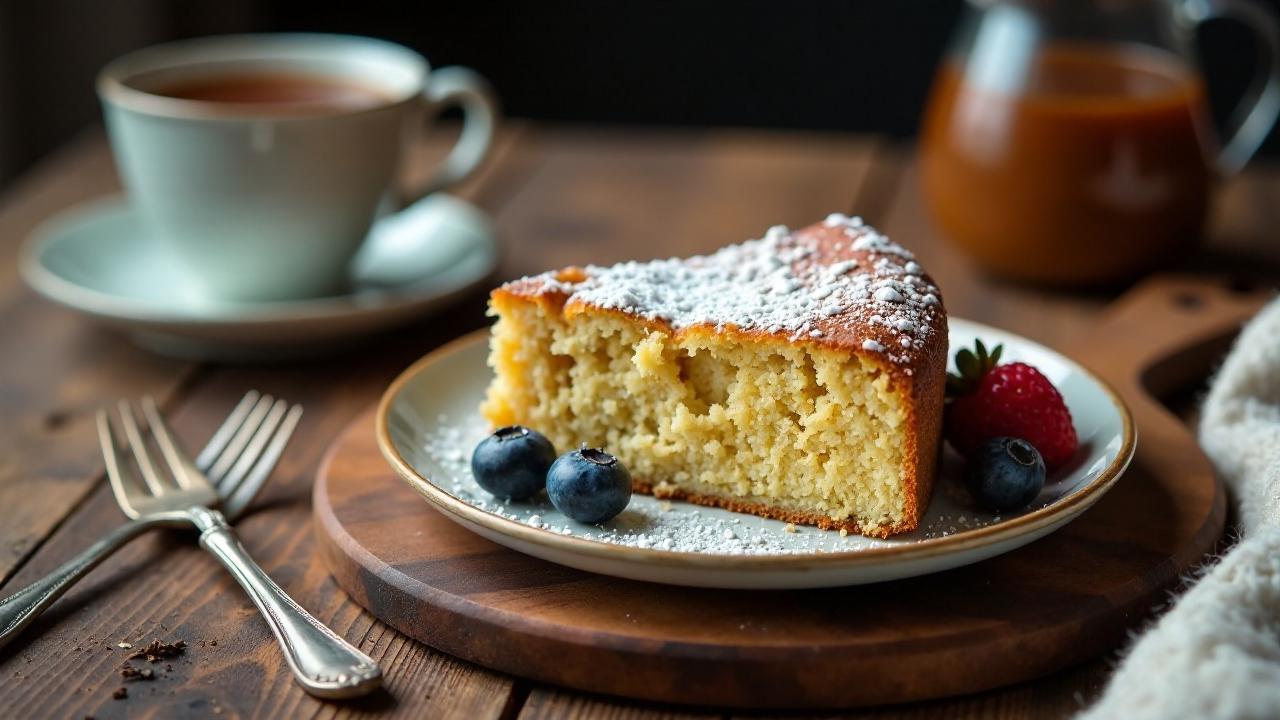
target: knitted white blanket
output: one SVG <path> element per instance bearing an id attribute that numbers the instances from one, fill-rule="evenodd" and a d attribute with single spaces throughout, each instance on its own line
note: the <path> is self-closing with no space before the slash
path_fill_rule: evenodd
<path id="1" fill-rule="evenodd" d="M 1254 718 L 1268 720 L 1280 719 L 1280 301 L 1273 301 L 1245 329 L 1213 384 L 1205 404 L 1200 429 L 1200 443 L 1225 482 L 1238 511 L 1242 539 L 1151 628 L 1136 641 L 1097 704 L 1081 716 L 1082 720 L 1200 718 Z"/>

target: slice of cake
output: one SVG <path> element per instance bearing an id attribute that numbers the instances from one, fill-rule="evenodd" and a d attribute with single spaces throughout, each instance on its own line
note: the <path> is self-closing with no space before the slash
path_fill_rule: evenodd
<path id="1" fill-rule="evenodd" d="M 948 341 L 946 314 L 937 288 L 908 251 L 857 219 L 834 213 L 821 223 L 793 233 L 783 226 L 770 228 L 764 238 L 726 247 L 708 256 L 560 270 L 511 282 L 493 291 L 489 307 L 498 320 L 493 328 L 490 363 L 497 372 L 481 411 L 494 426 L 522 424 L 542 432 L 562 450 L 585 444 L 604 447 L 628 465 L 639 491 L 794 522 L 882 537 L 916 528 L 930 496 L 940 438 Z"/>

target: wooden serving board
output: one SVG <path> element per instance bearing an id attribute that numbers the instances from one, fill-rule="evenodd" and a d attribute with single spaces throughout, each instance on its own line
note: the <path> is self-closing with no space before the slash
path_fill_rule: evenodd
<path id="1" fill-rule="evenodd" d="M 436 512 L 386 466 L 375 444 L 371 412 L 355 421 L 331 450 L 314 487 L 314 519 L 320 549 L 337 582 L 362 605 L 397 630 L 450 654 L 505 672 L 584 690 L 666 702 L 745 707 L 836 707 L 897 702 L 974 692 L 1039 676 L 1112 650 L 1164 598 L 1163 591 L 1215 546 L 1223 531 L 1225 494 L 1188 428 L 1155 399 L 1201 381 L 1243 321 L 1263 299 L 1199 281 L 1165 278 L 1146 283 L 1119 300 L 1072 355 L 1112 383 L 1131 406 L 1139 433 L 1136 458 L 1125 476 L 1094 508 L 1057 533 L 1011 553 L 959 570 L 879 585 L 811 591 L 724 591 L 665 586 L 599 576 L 530 558 L 473 535 Z"/>

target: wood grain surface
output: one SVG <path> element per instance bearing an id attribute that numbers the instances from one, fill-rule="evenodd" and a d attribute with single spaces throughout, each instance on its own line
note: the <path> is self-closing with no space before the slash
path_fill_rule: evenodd
<path id="1" fill-rule="evenodd" d="M 485 322 L 482 296 L 468 298 L 448 312 L 351 348 L 335 358 L 282 366 L 229 367 L 166 360 L 132 348 L 124 339 L 35 297 L 16 277 L 17 249 L 30 228 L 53 213 L 118 188 L 101 131 L 91 131 L 8 189 L 0 201 L 0 593 L 7 593 L 46 572 L 122 520 L 102 485 L 91 412 L 109 399 L 151 392 L 160 398 L 182 437 L 197 447 L 246 388 L 256 387 L 306 404 L 303 426 L 257 509 L 239 527 L 250 552 L 298 601 L 386 665 L 387 691 L 357 704 L 325 704 L 310 699 L 293 684 L 263 623 L 230 580 L 182 534 L 158 534 L 142 539 L 93 573 L 24 637 L 0 652 L 0 708 L 13 717 L 562 717 L 589 718 L 727 717 L 728 710 L 688 710 L 606 698 L 514 679 L 446 656 L 391 629 L 359 608 L 328 577 L 311 535 L 310 492 L 319 460 L 338 434 L 415 357 Z M 924 218 L 916 189 L 911 150 L 864 137 L 710 130 L 674 131 L 525 126 L 510 122 L 487 169 L 458 192 L 492 211 L 507 252 L 500 274 L 509 277 L 570 262 L 605 262 L 703 251 L 750 236 L 779 221 L 798 226 L 835 210 L 860 213 L 915 250 L 940 280 L 954 314 L 989 322 L 1059 347 L 1088 333 L 1118 289 L 1085 294 L 1054 294 L 985 280 L 946 247 Z M 1222 192 L 1208 252 L 1178 260 L 1188 271 L 1243 274 L 1274 287 L 1280 247 L 1271 238 L 1280 198 L 1280 170 L 1253 168 Z M 1109 672 L 1105 659 L 1031 683 L 962 698 L 849 713 L 849 717 L 1063 717 L 1094 698 Z M 153 683 L 130 684 L 128 699 L 112 700 L 123 653 L 117 642 L 155 636 L 192 642 L 189 653 Z M 445 132 L 416 150 L 406 176 L 422 177 L 452 140 Z"/>
<path id="2" fill-rule="evenodd" d="M 376 444 L 371 413 L 358 418 L 341 436 L 320 468 L 312 504 L 321 552 L 338 582 L 354 599 L 392 627 L 453 655 L 517 675 L 589 691 L 674 703 L 745 707 L 839 707 L 902 702 L 969 693 L 1026 680 L 1089 659 L 1116 645 L 1177 578 L 1216 544 L 1226 516 L 1222 487 L 1188 429 L 1146 392 L 1153 369 L 1190 381 L 1209 369 L 1195 349 L 1226 337 L 1261 304 L 1257 294 L 1237 295 L 1206 282 L 1153 279 L 1123 297 L 1089 337 L 1106 351 L 1081 348 L 1075 355 L 1098 360 L 1103 377 L 1119 387 L 1144 432 L 1137 456 L 1121 482 L 1089 512 L 1046 539 L 980 564 L 930 576 L 872 586 L 810 591 L 764 592 L 703 590 L 621 580 L 556 566 L 506 549 L 465 530 L 429 506 L 387 466 Z M 1180 329 L 1153 339 L 1151 326 Z"/>

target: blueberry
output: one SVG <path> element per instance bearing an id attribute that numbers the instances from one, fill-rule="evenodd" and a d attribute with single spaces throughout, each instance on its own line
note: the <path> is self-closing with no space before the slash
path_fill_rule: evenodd
<path id="1" fill-rule="evenodd" d="M 567 453 L 555 460 L 547 474 L 547 490 L 549 498 L 556 508 L 572 519 L 586 524 L 597 524 L 612 519 L 626 507 L 631 497 L 631 477 L 625 467 L 613 456 L 600 449 L 585 448 Z"/>
<path id="2" fill-rule="evenodd" d="M 965 473 L 965 482 L 972 496 L 981 505 L 996 512 L 1006 512 L 1021 509 L 1034 500 L 1044 485 L 1046 472 L 1045 465 L 1039 452 L 1029 443 L 1019 438 L 999 437 L 987 441 L 969 458 Z"/>
<path id="3" fill-rule="evenodd" d="M 522 426 L 515 425 L 497 429 L 477 445 L 470 460 L 473 475 L 480 486 L 497 497 L 515 500 L 522 500 L 532 497 L 544 487 L 548 470 L 556 458 L 555 448 L 545 436 Z"/>

